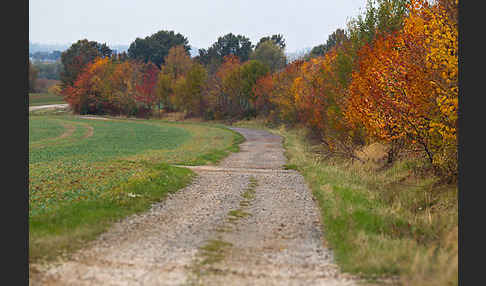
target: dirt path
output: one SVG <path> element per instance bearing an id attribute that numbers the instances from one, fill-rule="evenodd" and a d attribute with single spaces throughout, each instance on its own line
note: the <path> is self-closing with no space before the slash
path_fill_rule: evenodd
<path id="1" fill-rule="evenodd" d="M 29 106 L 29 111 L 32 111 L 42 109 L 47 109 L 52 108 L 50 109 L 61 108 L 67 108 L 68 106 L 68 104 L 52 104 L 50 105 L 33 106 Z"/>
<path id="2" fill-rule="evenodd" d="M 83 250 L 75 254 L 73 259 L 47 270 L 40 281 L 33 281 L 32 285 L 356 285 L 355 279 L 340 273 L 332 261 L 332 253 L 325 247 L 321 233 L 320 220 L 317 207 L 303 178 L 298 172 L 281 168 L 285 161 L 280 137 L 264 131 L 234 128 L 246 137 L 247 141 L 240 145 L 241 151 L 230 155 L 218 166 L 201 166 L 191 167 L 199 176 L 190 186 L 171 195 L 163 202 L 153 206 L 151 210 L 143 214 L 132 216 L 117 224 Z"/>

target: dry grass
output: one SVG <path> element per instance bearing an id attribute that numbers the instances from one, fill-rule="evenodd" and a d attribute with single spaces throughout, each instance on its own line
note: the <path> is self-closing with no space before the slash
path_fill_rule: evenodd
<path id="1" fill-rule="evenodd" d="M 363 161 L 368 162 L 374 164 L 378 168 L 382 166 L 386 163 L 387 157 L 387 152 L 389 148 L 389 147 L 377 142 L 371 144 L 359 149 L 355 151 L 355 155 L 360 159 Z"/>
<path id="2" fill-rule="evenodd" d="M 179 121 L 190 122 L 195 123 L 204 122 L 203 118 L 195 117 L 186 118 L 187 113 L 185 112 L 161 112 L 161 114 L 160 119 L 168 121 Z M 159 118 L 158 113 L 156 110 L 153 115 L 154 118 Z"/>

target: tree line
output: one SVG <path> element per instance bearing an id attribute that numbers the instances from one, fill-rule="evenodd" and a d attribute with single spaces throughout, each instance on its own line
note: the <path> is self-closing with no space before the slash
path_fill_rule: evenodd
<path id="1" fill-rule="evenodd" d="M 190 59 L 187 38 L 172 31 L 161 31 L 143 39 L 137 38 L 130 46 L 128 53 L 114 54 L 106 45 L 86 40 L 78 41 L 60 56 L 65 69 L 61 75 L 63 95 L 76 113 L 101 113 L 145 116 L 155 112 L 183 111 L 186 115 L 221 120 L 234 120 L 257 116 L 264 117 L 269 123 L 307 126 L 328 149 L 330 154 L 340 154 L 352 157 L 356 148 L 375 141 L 383 142 L 389 146 L 388 159 L 391 164 L 402 148 L 420 150 L 438 175 L 451 181 L 457 179 L 457 108 L 458 104 L 457 1 L 451 0 L 428 1 L 424 0 L 369 0 L 363 14 L 349 21 L 345 29 L 337 29 L 324 44 L 314 47 L 306 57 L 292 62 L 287 62 L 284 51 L 285 41 L 282 35 L 273 35 L 262 38 L 255 46 L 246 36 L 229 33 L 221 37 L 207 49 L 200 49 L 197 57 Z"/>
<path id="2" fill-rule="evenodd" d="M 30 57 L 35 61 L 57 61 L 60 59 L 61 55 L 62 52 L 57 50 L 53 51 L 37 51 L 33 53 L 29 53 L 29 57 Z"/>
<path id="3" fill-rule="evenodd" d="M 188 39 L 182 35 L 171 31 L 160 31 L 143 39 L 137 38 L 130 46 L 127 52 L 116 54 L 107 45 L 84 39 L 75 43 L 60 56 L 64 68 L 61 73 L 62 93 L 67 102 L 71 104 L 76 113 L 102 113 L 144 116 L 154 112 L 184 111 L 187 116 L 199 116 L 209 119 L 241 118 L 255 113 L 251 95 L 252 89 L 259 77 L 284 67 L 286 63 L 284 51 L 285 42 L 281 34 L 263 37 L 255 47 L 247 37 L 230 33 L 222 36 L 208 49 L 200 49 L 198 57 L 190 58 Z M 231 74 L 230 78 L 226 78 L 226 74 Z"/>

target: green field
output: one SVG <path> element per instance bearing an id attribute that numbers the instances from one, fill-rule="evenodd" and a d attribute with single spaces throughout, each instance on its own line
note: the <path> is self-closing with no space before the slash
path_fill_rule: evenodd
<path id="1" fill-rule="evenodd" d="M 47 93 L 29 93 L 29 106 L 38 106 L 42 105 L 59 104 L 64 104 L 66 103 L 61 96 L 56 95 Z"/>
<path id="2" fill-rule="evenodd" d="M 53 258 L 66 251 L 70 252 L 80 247 L 84 241 L 92 239 L 102 232 L 114 221 L 130 214 L 148 209 L 151 204 L 162 199 L 167 193 L 175 191 L 190 183 L 194 173 L 187 169 L 170 166 L 169 164 L 186 165 L 216 163 L 231 152 L 237 150 L 237 144 L 242 141 L 242 136 L 230 130 L 215 125 L 162 122 L 158 120 L 114 119 L 106 120 L 81 118 L 70 115 L 37 115 L 32 112 L 29 121 L 29 253 L 31 261 L 47 258 Z"/>

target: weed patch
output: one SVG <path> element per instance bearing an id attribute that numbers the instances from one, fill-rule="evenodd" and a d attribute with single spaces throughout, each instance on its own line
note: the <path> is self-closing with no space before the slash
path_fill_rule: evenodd
<path id="1" fill-rule="evenodd" d="M 235 210 L 231 210 L 228 214 L 228 221 L 233 222 L 251 215 L 250 213 L 246 212 L 241 209 L 237 209 Z"/>
<path id="2" fill-rule="evenodd" d="M 213 239 L 215 240 L 209 240 L 205 245 L 200 248 L 200 254 L 202 258 L 201 262 L 199 263 L 202 265 L 213 264 L 221 261 L 224 257 L 225 249 L 232 246 L 232 244 L 218 239 Z"/>

